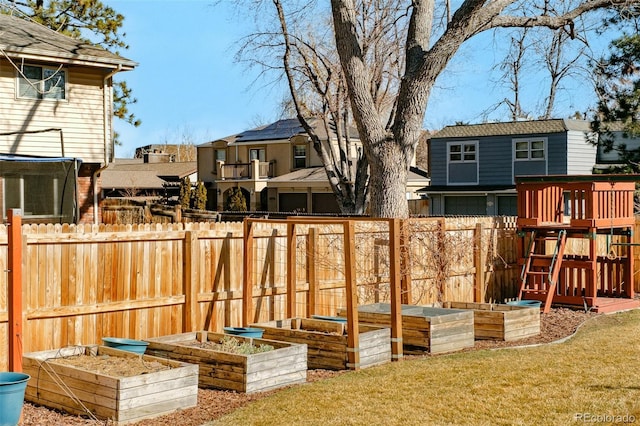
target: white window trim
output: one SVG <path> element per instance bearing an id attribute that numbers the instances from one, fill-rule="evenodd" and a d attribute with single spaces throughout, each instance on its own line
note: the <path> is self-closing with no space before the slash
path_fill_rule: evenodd
<path id="1" fill-rule="evenodd" d="M 546 161 L 548 152 L 547 153 L 548 145 L 548 138 L 544 137 L 535 137 L 533 138 L 524 138 L 512 139 L 512 157 L 513 161 Z M 542 141 L 543 143 L 543 158 L 531 158 L 531 142 Z M 516 158 L 516 143 L 528 142 L 528 154 L 527 158 Z"/>
<path id="2" fill-rule="evenodd" d="M 15 87 L 15 95 L 16 99 L 33 101 L 35 100 L 39 101 L 56 102 L 68 102 L 69 85 L 68 78 L 69 77 L 67 69 L 56 67 L 47 66 L 39 64 L 26 63 L 25 66 L 37 67 L 43 70 L 49 70 L 64 73 L 64 97 L 60 99 L 40 97 L 36 97 L 36 98 L 24 96 L 20 96 L 20 81 L 24 78 L 20 71 L 16 70 Z M 40 80 L 41 81 L 38 82 L 41 86 L 44 80 Z M 39 91 L 43 90 L 42 86 Z"/>
<path id="3" fill-rule="evenodd" d="M 479 182 L 479 140 L 473 140 L 471 141 L 455 141 L 447 142 L 446 153 L 446 177 L 447 185 L 453 186 L 470 185 L 477 185 Z M 450 164 L 470 164 L 475 162 L 476 166 L 476 177 L 475 181 L 463 182 L 450 182 L 449 169 Z M 452 145 L 461 145 L 461 154 L 464 154 L 464 145 L 475 145 L 475 160 L 464 160 L 464 156 L 461 155 L 461 160 L 451 161 L 450 158 L 450 151 Z"/>
<path id="4" fill-rule="evenodd" d="M 457 141 L 453 142 L 447 142 L 447 163 L 467 163 L 478 162 L 478 141 Z M 464 145 L 473 145 L 475 149 L 475 156 L 474 160 L 464 160 Z M 450 158 L 451 151 L 451 147 L 456 145 L 460 145 L 461 149 L 460 153 L 461 155 L 461 159 L 452 161 Z"/>
<path id="5" fill-rule="evenodd" d="M 252 161 L 251 156 L 252 151 L 258 151 L 258 156 L 257 160 L 260 162 L 266 162 L 267 160 L 266 146 L 261 146 L 259 147 L 252 147 L 247 149 L 247 153 L 249 162 L 251 162 Z M 264 151 L 264 160 L 260 160 L 260 151 Z"/>
<path id="6" fill-rule="evenodd" d="M 548 156 L 548 137 L 536 137 L 534 138 L 522 138 L 512 139 L 512 163 L 511 161 L 512 170 L 511 174 L 512 178 L 512 184 L 515 184 L 515 162 L 545 162 L 544 173 L 547 176 L 549 164 L 547 160 Z M 536 158 L 534 159 L 528 158 L 516 159 L 516 142 L 529 142 L 529 157 L 531 152 L 530 145 L 530 141 L 537 141 L 542 139 L 544 147 L 544 154 L 543 158 Z"/>
<path id="7" fill-rule="evenodd" d="M 297 143 L 299 144 L 293 144 L 292 147 L 292 170 L 297 170 L 302 169 L 307 167 L 308 147 L 308 146 L 309 145 Z M 304 147 L 305 151 L 305 152 L 304 156 L 296 156 L 296 147 L 298 147 L 300 146 Z M 300 167 L 296 167 L 295 162 L 296 164 L 296 159 L 304 159 L 304 166 Z"/>

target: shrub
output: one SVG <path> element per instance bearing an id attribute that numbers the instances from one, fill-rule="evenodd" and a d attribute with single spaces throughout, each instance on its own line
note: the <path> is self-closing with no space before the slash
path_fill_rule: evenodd
<path id="1" fill-rule="evenodd" d="M 207 196 L 207 192 L 205 187 L 202 181 L 198 180 L 195 188 L 192 192 L 191 197 L 191 203 L 193 208 L 199 210 L 205 210 L 206 208 Z"/>
<path id="2" fill-rule="evenodd" d="M 180 183 L 179 199 L 179 203 L 184 210 L 190 207 L 192 192 L 191 183 L 188 176 L 180 180 L 182 181 Z"/>
<path id="3" fill-rule="evenodd" d="M 240 211 L 244 212 L 247 211 L 247 206 L 245 197 L 240 188 L 233 188 L 229 190 L 230 192 L 229 196 L 226 202 L 225 210 L 230 211 Z"/>

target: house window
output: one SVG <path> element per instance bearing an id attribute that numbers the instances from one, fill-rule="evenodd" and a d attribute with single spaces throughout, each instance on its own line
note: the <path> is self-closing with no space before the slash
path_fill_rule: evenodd
<path id="1" fill-rule="evenodd" d="M 306 167 L 306 145 L 293 145 L 293 169 L 297 169 Z"/>
<path id="2" fill-rule="evenodd" d="M 257 148 L 253 149 L 249 149 L 249 160 L 258 160 L 261 162 L 265 162 L 266 155 L 265 150 L 264 148 Z"/>
<path id="3" fill-rule="evenodd" d="M 8 208 L 22 209 L 25 219 L 45 219 L 71 223 L 74 221 L 76 201 L 75 188 L 76 183 L 75 161 L 55 161 L 37 162 L 9 161 L 0 163 L 0 195 L 4 195 L 0 201 L 1 212 L 6 218 Z"/>
<path id="4" fill-rule="evenodd" d="M 476 157 L 477 143 L 452 143 L 448 145 L 449 153 L 449 162 L 476 162 Z"/>
<path id="5" fill-rule="evenodd" d="M 59 100 L 66 99 L 66 72 L 57 68 L 50 68 L 37 66 L 25 65 L 18 77 L 18 98 L 41 99 L 48 99 Z"/>
<path id="6" fill-rule="evenodd" d="M 515 157 L 516 160 L 545 160 L 545 141 L 542 139 L 527 139 L 525 140 L 518 140 L 514 141 Z"/>
<path id="7" fill-rule="evenodd" d="M 226 161 L 226 150 L 222 149 L 216 149 L 214 154 L 215 158 L 215 161 L 222 161 L 222 162 Z"/>

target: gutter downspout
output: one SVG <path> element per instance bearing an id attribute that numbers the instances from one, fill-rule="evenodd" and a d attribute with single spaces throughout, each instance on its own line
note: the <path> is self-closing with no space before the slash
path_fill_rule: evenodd
<path id="1" fill-rule="evenodd" d="M 106 169 L 114 157 L 114 148 L 109 153 L 108 146 L 112 141 L 112 131 L 109 131 L 112 127 L 108 127 L 108 123 L 111 118 L 111 108 L 109 108 L 108 101 L 111 97 L 107 96 L 108 81 L 117 73 L 122 70 L 122 65 L 118 64 L 117 68 L 108 73 L 103 79 L 103 107 L 104 115 L 103 126 L 104 148 L 104 165 L 95 171 L 92 175 L 93 194 L 94 198 L 93 202 L 94 224 L 98 224 L 98 191 L 97 179 L 101 172 Z"/>

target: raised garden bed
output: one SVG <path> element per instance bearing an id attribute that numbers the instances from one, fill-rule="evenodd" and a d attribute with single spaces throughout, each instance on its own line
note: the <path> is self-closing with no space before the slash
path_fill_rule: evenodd
<path id="1" fill-rule="evenodd" d="M 306 382 L 307 359 L 307 349 L 305 345 L 236 336 L 231 336 L 217 333 L 200 331 L 159 337 L 145 340 L 149 343 L 147 353 L 155 356 L 199 364 L 199 387 L 222 389 L 250 393 Z"/>
<path id="2" fill-rule="evenodd" d="M 198 366 L 102 346 L 79 346 L 47 351 L 28 353 L 23 356 L 23 371 L 31 376 L 25 394 L 25 399 L 31 402 L 77 415 L 91 415 L 101 419 L 108 419 L 118 426 L 192 407 L 197 405 Z"/>
<path id="3" fill-rule="evenodd" d="M 472 311 L 455 309 L 450 309 L 412 305 L 401 305 L 402 319 L 403 352 L 408 353 L 422 353 L 426 351 L 433 354 L 451 352 L 474 346 L 474 317 Z M 391 306 L 387 303 L 378 303 L 374 304 L 358 306 L 358 314 L 359 322 L 363 323 L 389 327 L 391 322 Z M 338 316 L 346 317 L 345 309 L 338 309 Z"/>
<path id="4" fill-rule="evenodd" d="M 442 305 L 447 308 L 470 310 L 474 312 L 474 327 L 475 339 L 491 339 L 507 341 L 522 339 L 540 334 L 540 308 L 514 305 L 482 303 L 452 302 L 446 302 Z"/>
<path id="5" fill-rule="evenodd" d="M 251 326 L 264 329 L 263 337 L 274 340 L 307 345 L 307 363 L 309 369 L 343 370 L 353 368 L 348 364 L 346 327 L 344 323 L 333 321 L 317 319 L 293 318 L 255 324 Z M 359 344 L 360 368 L 365 368 L 391 361 L 390 329 L 386 328 L 368 325 L 359 325 Z"/>

